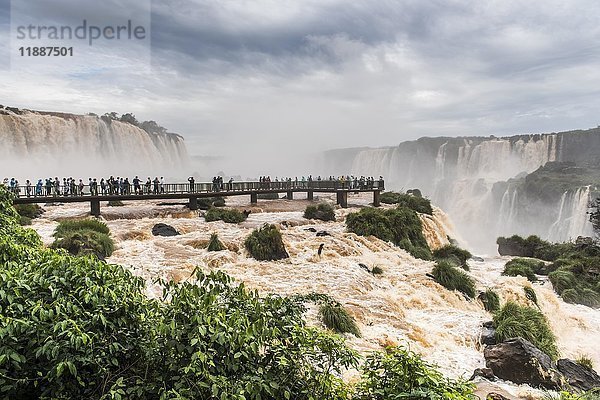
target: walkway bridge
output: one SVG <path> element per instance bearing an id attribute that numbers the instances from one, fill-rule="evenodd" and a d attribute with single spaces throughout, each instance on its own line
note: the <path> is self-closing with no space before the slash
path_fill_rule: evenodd
<path id="1" fill-rule="evenodd" d="M 272 182 L 237 182 L 216 184 L 212 183 L 180 183 L 159 185 L 156 191 L 154 184 L 148 189 L 147 185 L 141 184 L 141 191 L 136 194 L 132 185 L 121 193 L 108 190 L 104 191 L 98 186 L 93 192 L 87 184 L 80 193 L 64 195 L 64 187 L 43 187 L 41 193 L 37 193 L 35 186 L 27 187 L 21 186 L 16 190 L 14 204 L 90 202 L 92 216 L 100 216 L 100 203 L 104 201 L 159 200 L 177 200 L 184 199 L 188 200 L 188 207 L 192 210 L 198 210 L 198 199 L 219 196 L 223 197 L 248 195 L 252 204 L 257 204 L 259 194 L 285 193 L 288 200 L 292 200 L 295 193 L 307 193 L 307 200 L 313 200 L 314 193 L 335 193 L 337 202 L 341 207 L 346 208 L 348 204 L 348 193 L 373 192 L 373 206 L 380 206 L 380 194 L 384 189 L 384 180 L 379 180 L 363 182 L 334 180 L 315 180 L 303 182 L 290 181 Z"/>

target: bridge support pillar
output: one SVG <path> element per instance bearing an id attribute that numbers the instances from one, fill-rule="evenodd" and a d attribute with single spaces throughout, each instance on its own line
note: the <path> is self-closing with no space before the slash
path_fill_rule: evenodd
<path id="1" fill-rule="evenodd" d="M 307 198 L 309 201 L 313 201 L 314 197 L 314 192 L 312 191 L 308 191 L 307 194 Z"/>
<path id="2" fill-rule="evenodd" d="M 287 200 L 293 200 L 293 193 L 292 191 L 288 191 L 286 195 Z"/>
<path id="3" fill-rule="evenodd" d="M 194 197 L 190 197 L 189 200 L 188 208 L 191 210 L 198 210 L 198 198 Z"/>
<path id="4" fill-rule="evenodd" d="M 99 217 L 100 215 L 100 201 L 96 199 L 97 200 L 91 200 L 91 215 L 95 217 Z"/>
<path id="5" fill-rule="evenodd" d="M 257 202 L 257 194 L 255 193 L 251 193 L 250 196 L 251 201 L 250 199 L 251 204 L 256 204 Z"/>
<path id="6" fill-rule="evenodd" d="M 348 192 L 344 191 L 341 191 L 337 192 L 337 204 L 341 206 L 343 208 L 347 208 L 348 204 L 347 205 Z"/>
<path id="7" fill-rule="evenodd" d="M 373 206 L 375 207 L 379 207 L 380 205 L 380 191 L 374 191 L 373 194 Z"/>

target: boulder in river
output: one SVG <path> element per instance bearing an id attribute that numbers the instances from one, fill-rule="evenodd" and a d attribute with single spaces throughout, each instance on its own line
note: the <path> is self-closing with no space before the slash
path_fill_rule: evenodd
<path id="1" fill-rule="evenodd" d="M 497 343 L 496 340 L 496 332 L 494 326 L 493 321 L 488 321 L 484 323 L 483 322 L 482 331 L 480 337 L 481 343 L 485 345 L 493 345 Z"/>
<path id="2" fill-rule="evenodd" d="M 600 388 L 600 377 L 597 372 L 590 368 L 577 363 L 575 361 L 568 359 L 560 359 L 557 363 L 558 370 L 562 373 L 570 386 L 586 391 L 596 388 Z"/>
<path id="3" fill-rule="evenodd" d="M 495 345 L 487 346 L 484 351 L 484 355 L 486 362 L 486 366 L 492 370 L 494 375 L 501 379 L 507 380 L 519 384 L 528 384 L 534 387 L 540 387 L 553 390 L 560 390 L 563 386 L 564 380 L 558 371 L 556 365 L 548 355 L 544 353 L 527 340 L 519 337 Z"/>
<path id="4" fill-rule="evenodd" d="M 152 234 L 155 236 L 176 236 L 181 234 L 176 230 L 176 229 L 169 225 L 162 223 L 158 223 L 153 226 L 152 230 Z"/>

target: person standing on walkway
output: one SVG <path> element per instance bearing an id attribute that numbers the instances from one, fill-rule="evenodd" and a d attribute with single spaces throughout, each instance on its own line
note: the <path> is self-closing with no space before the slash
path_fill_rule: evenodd
<path id="1" fill-rule="evenodd" d="M 188 178 L 189 186 L 189 191 L 191 192 L 195 192 L 195 180 L 193 176 L 191 176 Z M 213 182 L 214 184 L 214 180 L 213 178 Z"/>
<path id="2" fill-rule="evenodd" d="M 160 192 L 161 194 L 165 193 L 165 181 L 164 177 L 161 177 L 160 180 Z"/>
<path id="3" fill-rule="evenodd" d="M 158 194 L 159 192 L 159 185 L 160 181 L 159 181 L 158 177 L 155 177 L 154 181 L 153 179 L 153 192 L 154 194 Z"/>
<path id="4" fill-rule="evenodd" d="M 27 197 L 31 197 L 32 188 L 31 183 L 29 179 L 27 179 L 26 182 L 26 195 Z"/>

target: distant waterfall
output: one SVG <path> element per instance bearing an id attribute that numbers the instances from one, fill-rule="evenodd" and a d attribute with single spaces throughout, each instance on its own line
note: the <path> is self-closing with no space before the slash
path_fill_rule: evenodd
<path id="1" fill-rule="evenodd" d="M 520 192 L 510 180 L 532 172 L 551 161 L 563 161 L 562 156 L 569 162 L 596 158 L 600 147 L 600 132 L 593 130 L 568 134 L 547 134 L 525 135 L 503 138 L 490 137 L 426 138 L 401 143 L 394 147 L 332 151 L 326 153 L 327 164 L 323 164 L 327 174 L 347 174 L 347 170 L 336 169 L 335 166 L 350 166 L 353 175 L 384 176 L 387 190 L 403 190 L 418 188 L 453 219 L 458 232 L 472 248 L 487 252 L 495 252 L 496 236 L 518 234 L 526 235 L 536 234 L 546 239 L 563 240 L 592 233 L 586 212 L 590 189 L 583 188 L 567 195 L 561 206 L 558 197 L 555 204 L 548 198 L 547 203 L 531 205 L 526 194 Z"/>
<path id="2" fill-rule="evenodd" d="M 50 175 L 118 174 L 163 174 L 172 173 L 188 165 L 189 159 L 183 138 L 174 134 L 153 134 L 127 123 L 91 116 L 23 111 L 16 113 L 3 110 L 0 116 L 0 166 L 3 174 L 32 178 Z"/>
<path id="3" fill-rule="evenodd" d="M 580 236 L 591 236 L 593 233 L 593 228 L 589 218 L 589 210 L 591 201 L 590 194 L 590 187 L 586 186 L 571 192 L 565 191 L 561 197 L 559 208 L 559 212 L 557 218 L 550 228 L 549 233 L 549 240 L 558 242 L 560 241 L 573 240 Z"/>

